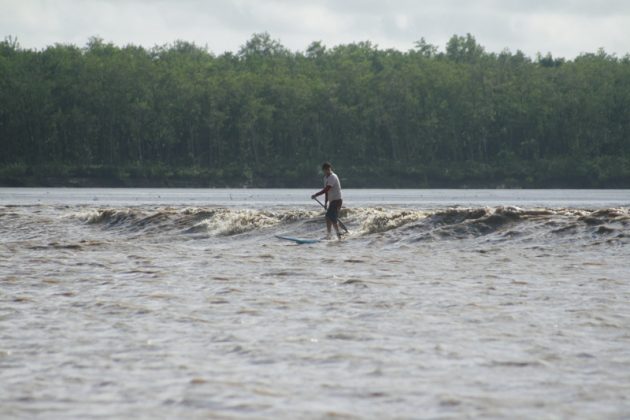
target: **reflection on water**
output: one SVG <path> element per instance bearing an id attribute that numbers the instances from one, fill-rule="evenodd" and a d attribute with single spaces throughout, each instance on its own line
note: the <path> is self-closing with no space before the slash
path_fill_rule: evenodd
<path id="1" fill-rule="evenodd" d="M 627 191 L 606 192 L 580 197 L 574 192 L 558 192 L 546 201 L 541 192 L 492 192 L 462 199 L 461 192 L 415 192 L 433 196 L 397 203 L 408 191 L 386 193 L 350 192 L 342 217 L 351 232 L 344 240 L 297 246 L 274 238 L 277 233 L 319 239 L 324 233 L 322 212 L 290 190 L 256 191 L 253 199 L 206 195 L 203 191 L 158 190 L 167 198 L 146 200 L 157 190 L 111 190 L 14 190 L 12 198 L 2 189 L 0 199 L 0 417 L 282 417 L 477 417 L 486 416 L 621 418 L 630 414 L 628 368 L 630 361 L 630 238 L 630 218 Z M 521 195 L 518 204 L 506 198 Z"/>

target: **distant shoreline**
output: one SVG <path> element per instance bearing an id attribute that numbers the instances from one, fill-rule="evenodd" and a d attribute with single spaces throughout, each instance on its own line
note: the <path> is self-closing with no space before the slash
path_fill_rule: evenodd
<path id="1" fill-rule="evenodd" d="M 366 166 L 339 164 L 337 171 L 344 188 L 431 189 L 621 189 L 630 188 L 630 171 L 626 160 L 609 160 L 580 162 L 572 160 L 541 160 L 537 161 L 515 161 L 507 163 L 451 162 L 436 162 L 424 165 L 408 166 L 394 163 Z M 159 188 L 316 188 L 320 186 L 322 177 L 317 165 L 296 168 L 289 165 L 252 168 L 233 165 L 229 167 L 169 166 L 161 164 L 109 165 L 85 165 L 57 164 L 37 165 L 20 163 L 0 165 L 0 187 Z"/>
<path id="2" fill-rule="evenodd" d="M 292 53 L 266 33 L 258 33 L 237 52 L 217 55 L 186 41 L 151 49 L 112 45 L 94 36 L 84 48 L 58 44 L 40 51 L 22 49 L 14 38 L 0 42 L 2 77 L 0 124 L 0 185 L 54 187 L 241 187 L 276 188 L 321 187 L 321 162 L 331 161 L 345 188 L 626 188 L 630 187 L 630 126 L 627 112 L 630 101 L 630 55 L 620 58 L 600 50 L 567 60 L 549 55 L 530 58 L 519 52 L 488 53 L 471 34 L 451 37 L 444 52 L 422 40 L 410 51 L 383 49 L 367 41 L 329 48 L 316 41 L 305 52 Z"/>
<path id="3" fill-rule="evenodd" d="M 277 180 L 265 180 L 259 183 L 219 182 L 213 182 L 206 179 L 193 178 L 185 179 L 178 178 L 124 179 L 91 178 L 77 177 L 30 177 L 21 179 L 11 178 L 0 178 L 0 187 L 7 188 L 201 188 L 315 188 L 319 186 L 318 179 L 314 178 L 311 183 L 291 183 L 283 185 Z M 555 182 L 549 185 L 521 185 L 512 183 L 508 185 L 496 182 L 477 182 L 466 184 L 453 182 L 451 183 L 442 181 L 434 184 L 414 183 L 408 180 L 399 180 L 398 182 L 382 183 L 375 185 L 367 183 L 345 182 L 343 188 L 368 189 L 374 188 L 397 189 L 625 189 L 630 188 L 630 184 L 610 183 L 612 184 L 580 185 L 569 183 Z"/>

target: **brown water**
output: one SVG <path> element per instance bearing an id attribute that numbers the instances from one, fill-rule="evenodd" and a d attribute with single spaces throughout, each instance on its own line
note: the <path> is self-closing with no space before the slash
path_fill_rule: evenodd
<path id="1" fill-rule="evenodd" d="M 324 235 L 322 211 L 305 190 L 0 190 L 0 418 L 277 418 L 367 417 L 430 418 L 492 417 L 551 418 L 628 418 L 630 414 L 630 191 L 347 191 L 342 219 L 352 232 L 342 240 L 297 246 L 274 235 L 320 238 Z"/>

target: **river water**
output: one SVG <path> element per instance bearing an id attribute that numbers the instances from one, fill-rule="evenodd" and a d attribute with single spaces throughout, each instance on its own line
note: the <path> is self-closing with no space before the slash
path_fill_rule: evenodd
<path id="1" fill-rule="evenodd" d="M 342 239 L 301 246 L 275 238 L 276 234 L 320 239 L 325 233 L 323 211 L 306 190 L 0 189 L 0 418 L 456 418 L 469 417 L 570 418 L 630 418 L 630 190 L 345 190 L 342 220 L 351 232 Z"/>

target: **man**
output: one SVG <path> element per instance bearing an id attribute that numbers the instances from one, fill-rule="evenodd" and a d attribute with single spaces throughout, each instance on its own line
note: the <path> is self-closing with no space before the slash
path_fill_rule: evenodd
<path id="1" fill-rule="evenodd" d="M 331 239 L 331 229 L 333 226 L 339 239 L 341 239 L 341 234 L 338 225 L 338 215 L 342 204 L 342 200 L 340 182 L 338 176 L 333 171 L 332 165 L 328 162 L 326 162 L 321 166 L 325 176 L 324 179 L 324 188 L 320 191 L 310 197 L 313 199 L 320 195 L 325 194 L 325 202 L 324 207 L 327 207 L 326 217 L 327 239 Z"/>

